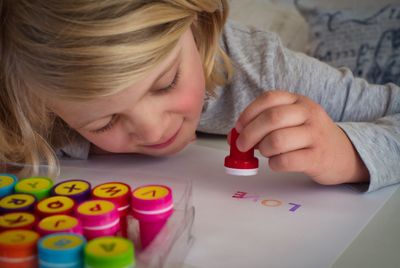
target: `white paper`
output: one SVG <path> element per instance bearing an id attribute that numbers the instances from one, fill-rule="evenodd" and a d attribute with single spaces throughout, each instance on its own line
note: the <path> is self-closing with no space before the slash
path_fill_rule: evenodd
<path id="1" fill-rule="evenodd" d="M 185 261 L 184 268 L 203 267 L 292 267 L 330 267 L 340 255 L 399 186 L 388 187 L 373 193 L 363 194 L 356 191 L 347 186 L 320 186 L 301 174 L 285 174 L 271 172 L 267 167 L 265 159 L 260 158 L 260 169 L 258 175 L 249 177 L 238 177 L 225 174 L 223 163 L 226 152 L 200 146 L 192 145 L 176 156 L 164 158 L 155 158 L 139 156 L 103 156 L 87 161 L 71 161 L 64 164 L 121 171 L 122 170 L 150 174 L 189 179 L 193 181 L 193 203 L 195 207 L 194 233 L 195 241 Z M 244 195 L 251 198 L 236 198 Z"/>

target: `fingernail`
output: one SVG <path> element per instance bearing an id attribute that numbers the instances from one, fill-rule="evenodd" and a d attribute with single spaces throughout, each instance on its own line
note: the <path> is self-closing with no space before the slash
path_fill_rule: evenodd
<path id="1" fill-rule="evenodd" d="M 244 152 L 245 151 L 241 150 L 241 147 L 239 143 L 239 139 L 237 139 L 236 142 L 236 147 L 240 152 Z"/>

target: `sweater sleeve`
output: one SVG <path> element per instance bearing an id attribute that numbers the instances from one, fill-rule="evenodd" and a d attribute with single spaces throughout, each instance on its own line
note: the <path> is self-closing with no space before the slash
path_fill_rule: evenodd
<path id="1" fill-rule="evenodd" d="M 386 186 L 400 182 L 400 113 L 387 116 L 378 119 L 372 122 L 342 122 L 338 124 L 346 133 L 349 138 L 352 142 L 366 166 L 370 174 L 370 182 L 368 186 L 368 191 L 373 191 Z"/>
<path id="2" fill-rule="evenodd" d="M 394 84 L 378 85 L 369 84 L 363 79 L 354 77 L 351 71 L 346 68 L 335 69 L 319 61 L 299 53 L 291 52 L 278 44 L 275 62 L 278 68 L 275 74 L 277 86 L 309 97 L 320 104 L 337 124 L 345 131 L 370 173 L 370 182 L 366 191 L 371 191 L 400 182 L 400 87 Z"/>
<path id="3" fill-rule="evenodd" d="M 291 51 L 283 47 L 277 35 L 272 33 L 228 23 L 226 27 L 222 41 L 223 47 L 232 59 L 235 70 L 234 78 L 230 84 L 224 88 L 217 89 L 217 98 L 208 101 L 200 123 L 199 129 L 207 132 L 227 133 L 234 124 L 243 109 L 259 95 L 268 90 L 282 89 L 307 96 L 321 105 L 335 122 L 344 130 L 367 167 L 370 174 L 370 181 L 367 191 L 371 191 L 400 182 L 400 87 L 394 84 L 378 85 L 368 84 L 365 80 L 354 77 L 350 70 L 346 68 L 337 69 L 301 53 Z"/>

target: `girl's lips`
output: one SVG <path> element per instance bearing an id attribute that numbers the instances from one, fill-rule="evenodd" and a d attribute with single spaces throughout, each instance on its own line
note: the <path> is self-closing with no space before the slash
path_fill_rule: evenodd
<path id="1" fill-rule="evenodd" d="M 176 139 L 176 137 L 177 137 L 180 130 L 180 128 L 174 135 L 165 142 L 163 143 L 152 145 L 146 145 L 145 147 L 151 148 L 154 149 L 162 149 L 167 147 L 173 143 Z"/>

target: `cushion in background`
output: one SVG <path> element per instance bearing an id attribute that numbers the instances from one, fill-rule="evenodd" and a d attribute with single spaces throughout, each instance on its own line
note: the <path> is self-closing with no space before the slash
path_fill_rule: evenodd
<path id="1" fill-rule="evenodd" d="M 308 38 L 307 24 L 303 18 L 296 9 L 293 3 L 293 0 L 230 0 L 230 19 L 237 21 L 245 25 L 251 25 L 263 30 L 271 31 L 276 33 L 280 36 L 282 41 L 285 46 L 293 50 L 298 51 L 305 52 Z"/>
<path id="2" fill-rule="evenodd" d="M 352 7 L 347 2 L 347 7 L 343 8 L 334 7 L 334 6 L 315 4 L 310 6 L 310 0 L 295 0 L 296 7 L 303 16 L 307 22 L 309 27 L 309 39 L 307 52 L 311 55 L 336 67 L 340 67 L 344 66 L 350 68 L 356 76 L 362 77 L 371 83 L 375 83 L 382 84 L 392 82 L 400 85 L 400 1 L 395 1 L 391 3 L 382 3 L 381 1 L 364 5 L 355 5 Z"/>

